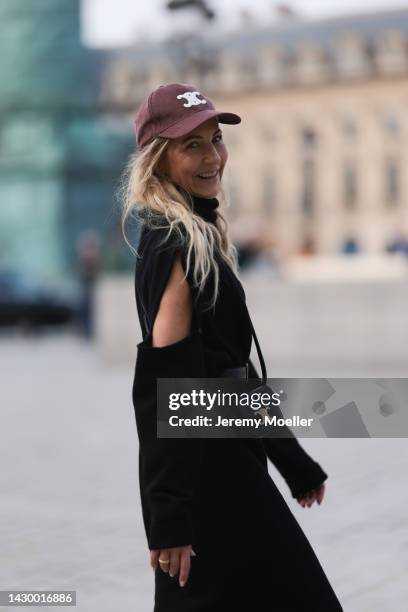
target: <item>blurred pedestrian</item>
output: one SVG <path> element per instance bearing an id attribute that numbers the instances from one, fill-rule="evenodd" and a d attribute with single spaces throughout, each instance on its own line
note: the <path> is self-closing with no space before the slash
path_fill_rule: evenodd
<path id="1" fill-rule="evenodd" d="M 77 242 L 77 251 L 78 271 L 81 288 L 80 319 L 82 332 L 85 338 L 92 339 L 94 334 L 94 312 L 95 308 L 94 299 L 95 285 L 100 269 L 101 264 L 100 247 L 100 239 L 98 233 L 92 229 L 81 233 Z"/>
<path id="2" fill-rule="evenodd" d="M 349 237 L 344 240 L 344 241 L 342 245 L 341 252 L 344 254 L 349 255 L 353 255 L 359 253 L 359 246 L 357 241 L 353 237 Z"/>
<path id="3" fill-rule="evenodd" d="M 405 236 L 401 234 L 397 234 L 393 240 L 389 244 L 386 249 L 386 251 L 393 254 L 396 253 L 400 253 L 404 255 L 408 255 L 408 240 Z"/>

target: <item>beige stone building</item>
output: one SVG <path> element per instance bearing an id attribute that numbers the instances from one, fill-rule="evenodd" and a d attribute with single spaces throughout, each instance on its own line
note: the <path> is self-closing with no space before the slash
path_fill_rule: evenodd
<path id="1" fill-rule="evenodd" d="M 380 253 L 399 235 L 408 235 L 408 9 L 313 21 L 293 19 L 263 28 L 252 27 L 218 39 L 207 32 L 157 45 L 122 49 L 110 54 L 106 61 L 102 102 L 123 110 L 131 119 L 140 100 L 150 89 L 164 82 L 178 81 L 196 84 L 212 97 L 218 106 L 239 113 L 244 119 L 239 127 L 227 126 L 223 128 L 230 155 L 225 181 L 231 204 L 228 214 L 233 228 L 241 234 L 259 231 L 283 257 L 304 251 L 330 254 L 355 247 L 366 253 Z"/>

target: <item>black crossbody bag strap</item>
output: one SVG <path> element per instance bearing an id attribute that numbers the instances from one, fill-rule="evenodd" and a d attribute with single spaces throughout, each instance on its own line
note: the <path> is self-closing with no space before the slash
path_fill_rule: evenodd
<path id="1" fill-rule="evenodd" d="M 267 377 L 267 373 L 264 359 L 254 327 L 250 316 L 248 311 L 248 315 L 252 334 L 255 344 L 261 368 L 262 376 L 262 383 L 266 384 Z M 145 329 L 147 333 L 146 339 L 150 336 L 151 332 L 150 326 L 146 310 L 142 300 L 141 300 L 139 295 L 139 302 L 142 310 Z M 197 315 L 199 331 L 201 332 L 201 321 L 202 313 L 199 307 Z"/>
<path id="2" fill-rule="evenodd" d="M 244 299 L 243 301 L 246 307 L 250 324 L 252 334 L 255 344 L 261 368 L 262 376 L 262 384 L 266 384 L 267 378 L 267 374 L 265 362 L 263 356 L 257 336 L 245 301 Z M 150 337 L 151 331 L 146 309 L 139 294 L 139 302 L 142 310 L 145 329 L 147 333 L 146 339 Z M 197 319 L 199 332 L 201 333 L 201 326 L 202 314 L 200 305 L 198 305 L 197 311 Z"/>
<path id="3" fill-rule="evenodd" d="M 266 384 L 267 378 L 267 373 L 265 363 L 261 349 L 259 343 L 252 321 L 248 311 L 248 315 L 251 327 L 252 335 L 255 342 L 257 352 L 259 361 L 260 363 L 262 374 L 262 384 Z"/>

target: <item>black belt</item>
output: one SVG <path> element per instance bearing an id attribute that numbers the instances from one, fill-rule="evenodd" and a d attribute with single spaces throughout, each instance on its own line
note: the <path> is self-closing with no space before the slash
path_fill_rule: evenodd
<path id="1" fill-rule="evenodd" d="M 249 376 L 249 365 L 247 362 L 245 365 L 241 367 L 229 368 L 224 369 L 219 376 L 221 378 L 240 378 L 248 380 Z"/>

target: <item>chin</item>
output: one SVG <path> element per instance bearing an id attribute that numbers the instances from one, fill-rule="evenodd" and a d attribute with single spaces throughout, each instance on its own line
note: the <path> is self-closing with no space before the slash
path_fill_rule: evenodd
<path id="1" fill-rule="evenodd" d="M 199 198 L 200 197 L 208 199 L 212 199 L 217 197 L 219 191 L 217 190 L 212 190 L 214 191 L 199 194 Z"/>
<path id="2" fill-rule="evenodd" d="M 206 186 L 200 185 L 192 185 L 191 193 L 199 197 L 210 199 L 216 198 L 219 193 L 221 189 L 221 181 L 218 180 L 211 185 Z"/>
<path id="3" fill-rule="evenodd" d="M 199 197 L 210 199 L 216 198 L 220 190 L 220 186 L 219 188 L 215 188 L 206 190 L 195 190 L 193 191 L 194 195 L 198 196 Z"/>

